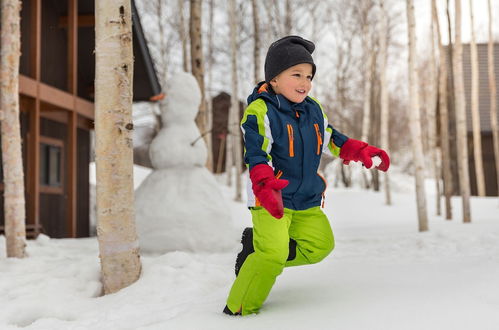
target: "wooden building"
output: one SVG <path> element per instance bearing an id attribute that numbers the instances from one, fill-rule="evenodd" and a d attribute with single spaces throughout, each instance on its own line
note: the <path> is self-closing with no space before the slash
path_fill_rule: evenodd
<path id="1" fill-rule="evenodd" d="M 20 100 L 22 145 L 25 179 L 27 237 L 36 237 L 40 232 L 55 238 L 70 237 L 85 237 L 89 235 L 89 168 L 91 144 L 90 133 L 93 128 L 94 109 L 93 105 L 95 62 L 94 0 L 23 0 L 21 18 Z M 135 6 L 132 1 L 133 12 L 134 78 L 134 101 L 154 101 L 162 97 L 161 91 Z M 0 235 L 4 231 L 3 197 L 0 201 Z M 4 187 L 0 182 L 0 191 Z"/>
<path id="2" fill-rule="evenodd" d="M 498 196 L 497 182 L 491 126 L 490 109 L 490 93 L 488 72 L 487 43 L 477 44 L 479 68 L 479 107 L 482 145 L 482 156 L 484 168 L 485 182 L 487 196 Z M 465 89 L 467 120 L 468 139 L 469 169 L 471 189 L 471 195 L 478 195 L 477 189 L 473 148 L 472 124 L 471 109 L 471 73 L 470 48 L 469 44 L 463 44 L 463 69 Z M 497 90 L 496 96 L 497 102 L 497 107 L 496 112 L 499 119 L 499 44 L 494 44 L 495 66 L 495 71 Z"/>
<path id="3" fill-rule="evenodd" d="M 212 156 L 214 173 L 221 173 L 225 172 L 226 152 L 226 139 L 228 131 L 228 121 L 229 111 L 231 104 L 231 96 L 224 92 L 222 92 L 212 99 L 212 109 L 213 113 L 212 118 Z M 245 104 L 239 102 L 240 109 L 239 118 L 242 118 L 244 112 Z M 243 138 L 241 133 L 241 150 L 244 150 Z M 240 129 L 239 126 L 235 129 Z"/>

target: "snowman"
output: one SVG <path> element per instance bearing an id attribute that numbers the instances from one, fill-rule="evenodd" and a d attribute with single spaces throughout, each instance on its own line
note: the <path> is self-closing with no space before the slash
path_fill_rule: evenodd
<path id="1" fill-rule="evenodd" d="M 222 252 L 234 247 L 237 235 L 233 226 L 228 206 L 213 175 L 206 168 L 207 150 L 194 121 L 199 108 L 201 96 L 197 81 L 191 74 L 180 72 L 173 76 L 167 87 L 167 97 L 161 115 L 163 127 L 152 142 L 149 152 L 152 164 L 154 169 L 136 190 L 135 195 L 136 222 L 142 252 L 163 253 L 174 251 L 210 252 Z"/>

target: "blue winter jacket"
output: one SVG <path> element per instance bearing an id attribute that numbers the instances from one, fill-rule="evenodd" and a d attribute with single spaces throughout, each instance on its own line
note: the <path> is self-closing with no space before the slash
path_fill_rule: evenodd
<path id="1" fill-rule="evenodd" d="M 256 86 L 253 92 L 248 98 L 248 106 L 245 111 L 241 124 L 245 145 L 244 159 L 249 169 L 258 164 L 267 164 L 274 168 L 275 177 L 288 180 L 289 184 L 282 192 L 284 207 L 295 210 L 303 210 L 320 205 L 326 186 L 326 181 L 317 172 L 323 150 L 337 156 L 348 137 L 337 131 L 330 125 L 320 103 L 311 97 L 307 97 L 302 103 L 295 103 L 288 101 L 284 96 L 268 91 L 262 82 Z M 252 190 L 251 180 L 247 180 L 248 207 L 258 205 Z"/>

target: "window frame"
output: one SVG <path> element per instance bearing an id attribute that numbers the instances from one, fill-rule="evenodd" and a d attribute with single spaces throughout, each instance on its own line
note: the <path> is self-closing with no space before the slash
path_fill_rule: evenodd
<path id="1" fill-rule="evenodd" d="M 64 163 L 65 155 L 65 145 L 63 140 L 59 139 L 52 138 L 44 136 L 40 136 L 39 144 L 38 148 L 41 148 L 42 144 L 43 144 L 60 148 L 61 152 L 60 157 L 60 186 L 52 186 L 46 185 L 41 182 L 41 172 L 42 166 L 41 167 L 42 158 L 42 154 L 40 150 L 40 164 L 38 169 L 40 177 L 39 188 L 39 193 L 54 194 L 64 194 L 65 178 L 65 161 Z"/>

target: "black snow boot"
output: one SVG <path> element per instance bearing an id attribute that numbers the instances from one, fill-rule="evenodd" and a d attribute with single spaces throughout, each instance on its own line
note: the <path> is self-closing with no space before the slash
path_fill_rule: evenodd
<path id="1" fill-rule="evenodd" d="M 248 227 L 243 230 L 241 241 L 243 247 L 237 256 L 235 266 L 235 273 L 237 277 L 242 266 L 248 255 L 254 252 L 253 241 L 253 231 L 252 227 Z M 297 243 L 294 239 L 290 239 L 289 246 L 289 253 L 287 261 L 293 260 L 296 256 Z"/>
<path id="2" fill-rule="evenodd" d="M 250 254 L 254 252 L 253 241 L 253 231 L 252 227 L 248 227 L 246 228 L 245 228 L 242 234 L 241 242 L 243 246 L 242 249 L 237 256 L 235 266 L 235 275 L 237 276 L 244 262 L 248 256 Z"/>
<path id="3" fill-rule="evenodd" d="M 241 312 L 238 312 L 234 313 L 231 311 L 230 310 L 227 305 L 226 305 L 223 311 L 223 313 L 228 314 L 226 315 L 236 316 L 240 316 L 241 314 Z"/>

